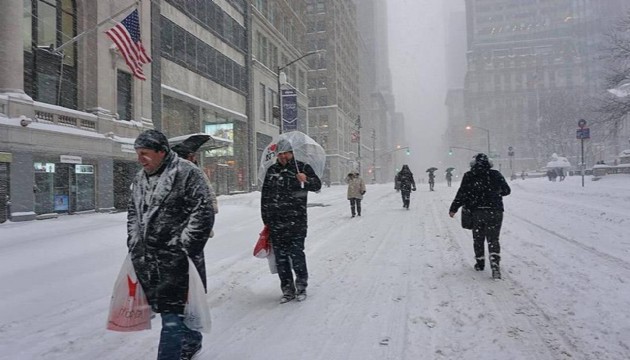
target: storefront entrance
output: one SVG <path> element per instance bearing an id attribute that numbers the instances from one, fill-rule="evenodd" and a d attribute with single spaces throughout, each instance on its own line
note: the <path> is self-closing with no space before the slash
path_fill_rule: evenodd
<path id="1" fill-rule="evenodd" d="M 57 213 L 73 213 L 79 211 L 93 210 L 95 207 L 95 200 L 94 165 L 59 163 L 34 162 L 35 178 L 34 182 L 35 214 Z"/>

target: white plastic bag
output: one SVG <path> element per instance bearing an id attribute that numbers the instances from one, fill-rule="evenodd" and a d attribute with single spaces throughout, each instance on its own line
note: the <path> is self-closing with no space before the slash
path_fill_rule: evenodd
<path id="1" fill-rule="evenodd" d="M 184 323 L 189 329 L 205 333 L 209 333 L 211 329 L 211 318 L 210 309 L 207 303 L 205 290 L 200 276 L 194 264 L 190 258 L 188 258 L 189 268 L 189 281 L 188 298 L 184 313 Z"/>
<path id="2" fill-rule="evenodd" d="M 141 285 L 138 281 L 129 253 L 123 263 L 123 264 L 117 279 L 115 283 L 111 299 L 107 325 L 108 330 L 124 332 L 130 332 L 151 329 L 151 321 L 152 311 Z"/>
<path id="3" fill-rule="evenodd" d="M 275 255 L 273 251 L 273 248 L 270 247 L 269 253 L 267 257 L 269 267 L 271 274 L 276 274 L 278 273 Z"/>

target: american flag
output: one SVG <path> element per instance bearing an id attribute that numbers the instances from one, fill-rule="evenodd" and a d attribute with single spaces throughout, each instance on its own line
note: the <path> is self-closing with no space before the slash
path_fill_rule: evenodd
<path id="1" fill-rule="evenodd" d="M 138 10 L 134 10 L 131 14 L 127 16 L 124 20 L 105 32 L 108 37 L 113 41 L 116 46 L 135 77 L 142 80 L 147 80 L 142 69 L 143 65 L 151 62 L 151 58 L 147 54 L 142 44 L 140 37 Z"/>

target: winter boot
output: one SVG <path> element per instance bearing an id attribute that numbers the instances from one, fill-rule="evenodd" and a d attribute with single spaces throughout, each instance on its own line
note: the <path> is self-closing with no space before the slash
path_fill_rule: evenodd
<path id="1" fill-rule="evenodd" d="M 495 279 L 501 279 L 501 274 L 500 269 L 498 265 L 492 267 L 492 278 Z"/>
<path id="2" fill-rule="evenodd" d="M 501 275 L 499 263 L 500 261 L 500 255 L 496 254 L 491 254 L 490 256 L 490 260 L 492 272 L 492 278 L 495 279 L 501 279 Z"/>
<path id="3" fill-rule="evenodd" d="M 293 293 L 286 293 L 281 297 L 280 302 L 280 304 L 283 304 L 291 301 L 295 299 L 296 297 L 297 296 Z"/>
<path id="4" fill-rule="evenodd" d="M 306 299 L 307 295 L 306 290 L 304 289 L 300 290 L 299 289 L 296 293 L 296 300 L 299 301 L 304 301 Z"/>
<path id="5" fill-rule="evenodd" d="M 180 360 L 193 360 L 199 358 L 198 354 L 199 356 L 202 348 L 202 346 L 201 342 L 198 346 L 192 349 L 182 349 Z"/>
<path id="6" fill-rule="evenodd" d="M 475 262 L 474 269 L 477 271 L 483 271 L 485 267 L 485 259 L 481 258 L 483 259 L 476 259 L 476 264 Z"/>

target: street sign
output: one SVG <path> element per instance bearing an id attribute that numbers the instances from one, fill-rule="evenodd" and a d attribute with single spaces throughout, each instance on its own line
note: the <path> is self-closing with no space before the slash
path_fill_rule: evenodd
<path id="1" fill-rule="evenodd" d="M 588 128 L 580 128 L 582 129 L 577 129 L 576 134 L 576 138 L 579 139 L 583 140 L 586 139 L 590 139 L 590 129 Z"/>

